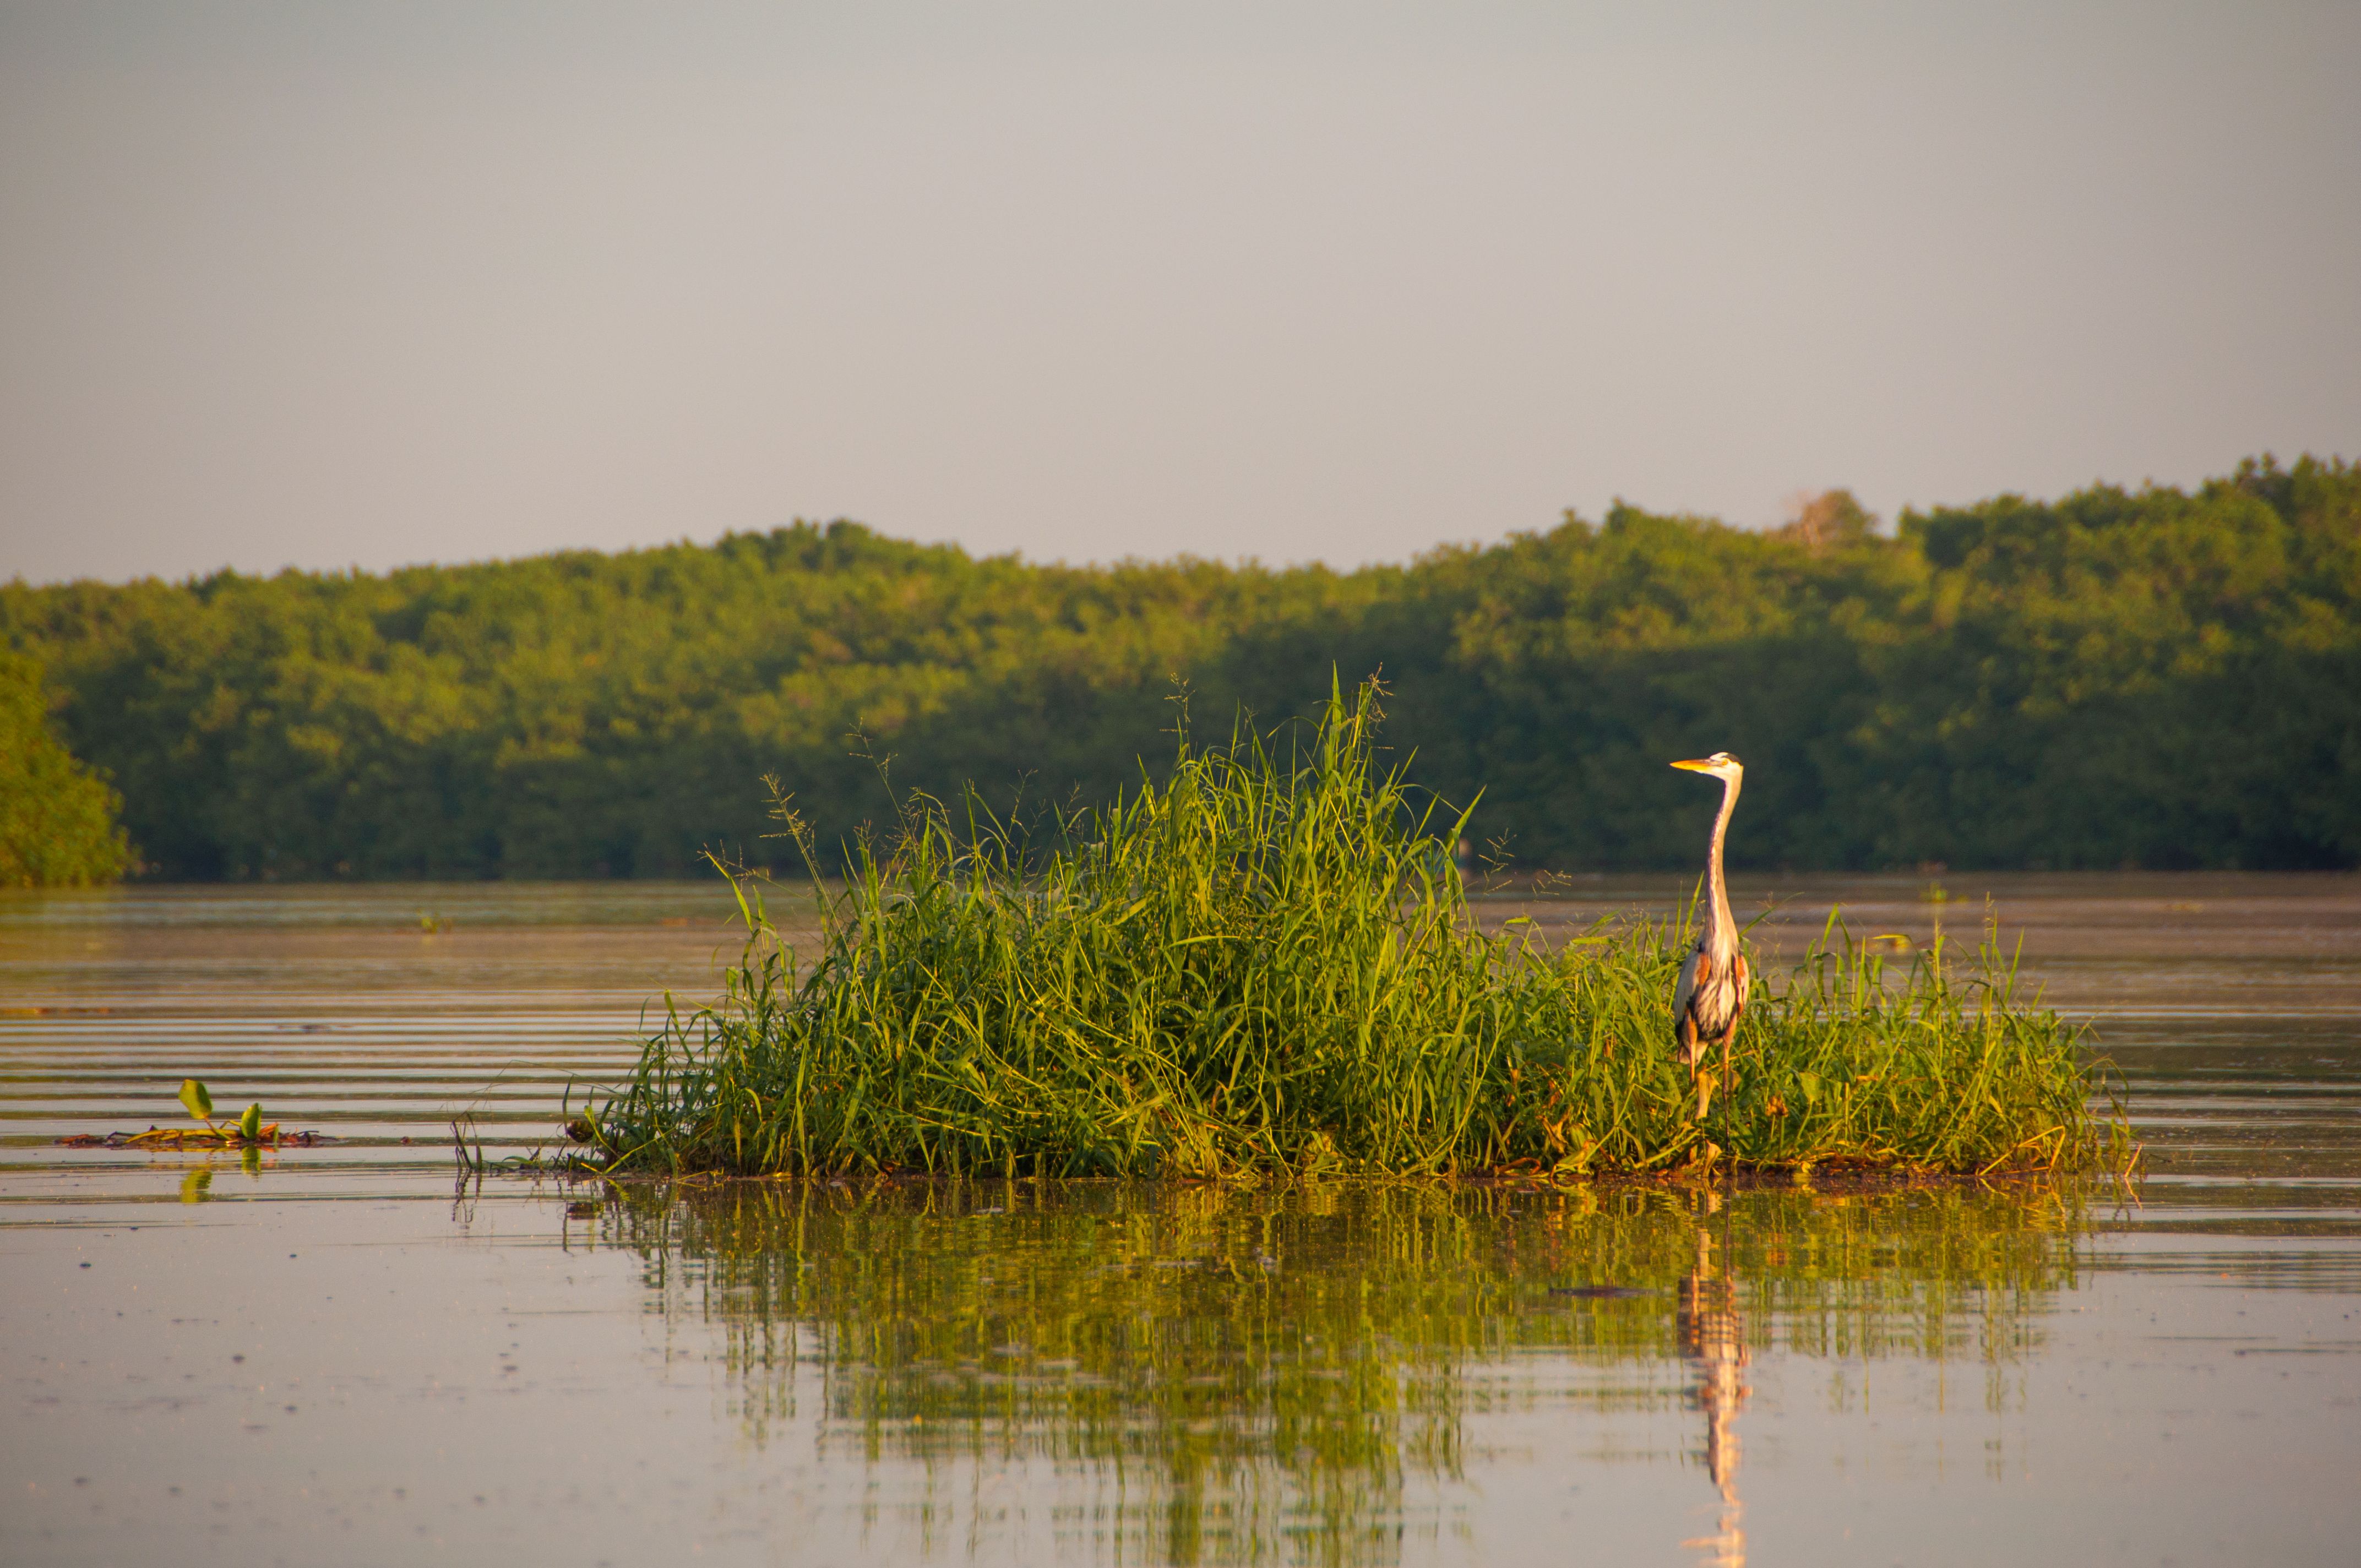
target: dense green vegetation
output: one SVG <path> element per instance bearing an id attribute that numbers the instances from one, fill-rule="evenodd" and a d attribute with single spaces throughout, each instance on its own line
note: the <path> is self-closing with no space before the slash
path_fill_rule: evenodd
<path id="1" fill-rule="evenodd" d="M 0 887 L 81 886 L 115 880 L 131 862 L 131 852 L 116 818 L 118 798 L 108 785 L 72 756 L 51 730 L 40 668 L 35 661 L 0 647 Z"/>
<path id="2" fill-rule="evenodd" d="M 1949 1171 L 2086 1164 L 2109 1149 L 2114 1130 L 2088 1111 L 2092 1080 L 2056 1015 L 2018 1005 L 1993 955 L 1967 977 L 1948 972 L 1938 949 L 1891 985 L 1877 958 L 1820 948 L 1784 983 L 1763 983 L 1741 1031 L 1736 1087 L 1708 1124 L 1691 1119 L 1691 1082 L 1667 1049 L 1664 1005 L 1686 945 L 1682 933 L 1645 925 L 1602 929 L 1556 948 L 1478 930 L 1449 855 L 1459 822 L 1373 767 L 1374 693 L 1335 697 L 1300 752 L 1251 732 L 1224 750 L 1181 752 L 1170 776 L 1064 822 L 1059 846 L 1036 858 L 972 795 L 956 817 L 928 798 L 911 800 L 882 861 L 866 849 L 840 894 L 818 889 L 820 939 L 797 953 L 762 925 L 718 1003 L 667 1021 L 620 1091 L 594 1102 L 578 1132 L 616 1168 L 761 1174 L 916 1169 L 934 1173 L 1229 1176 L 1266 1169 L 1432 1174 L 1527 1163 L 1557 1171 L 1642 1171 L 1711 1155 L 1709 1137 L 1745 1163 L 1785 1168 L 1840 1160 Z"/>
<path id="3" fill-rule="evenodd" d="M 709 846 L 762 858 L 761 774 L 777 774 L 828 849 L 894 809 L 879 773 L 949 800 L 973 779 L 994 807 L 1107 799 L 1168 748 L 1176 678 L 1219 729 L 1242 705 L 1268 720 L 1316 708 L 1334 667 L 1350 681 L 1381 669 L 1392 689 L 1388 740 L 1445 799 L 1479 804 L 1472 831 L 1521 861 L 1572 869 L 1691 862 L 1699 850 L 1696 797 L 1670 786 L 1664 760 L 1729 747 L 1749 762 L 1748 799 L 1730 849 L 1740 866 L 2356 866 L 2361 856 L 2361 467 L 2255 462 L 2191 493 L 2094 488 L 2048 504 L 2012 498 L 1904 516 L 1889 535 L 1833 493 L 1787 530 L 1761 534 L 1618 505 L 1605 519 L 1351 574 L 1180 562 L 1074 570 L 892 542 L 842 522 L 633 553 L 391 572 L 0 587 L 0 641 L 46 659 L 70 745 L 120 786 L 132 838 L 167 877 L 678 874 Z"/>

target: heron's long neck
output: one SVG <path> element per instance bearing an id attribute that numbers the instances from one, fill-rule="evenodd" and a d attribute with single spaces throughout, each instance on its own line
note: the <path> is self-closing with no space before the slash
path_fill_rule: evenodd
<path id="1" fill-rule="evenodd" d="M 1718 950 L 1728 950 L 1735 946 L 1735 925 L 1729 902 L 1724 873 L 1724 847 L 1726 833 L 1741 787 L 1737 779 L 1726 779 L 1721 805 L 1713 827 L 1708 859 L 1709 924 L 1708 932 L 1709 944 Z"/>

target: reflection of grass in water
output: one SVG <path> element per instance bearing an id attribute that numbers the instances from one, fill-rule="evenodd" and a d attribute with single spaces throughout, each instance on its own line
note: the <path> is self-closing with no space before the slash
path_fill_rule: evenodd
<path id="1" fill-rule="evenodd" d="M 1465 1414 L 1545 1398 L 1601 1410 L 1661 1408 L 1681 1399 L 1676 1288 L 1700 1266 L 1736 1276 L 1739 1318 L 1750 1344 L 1816 1356 L 2011 1362 L 2034 1340 L 2036 1320 L 2073 1279 L 2082 1216 L 2069 1195 L 1948 1189 L 1838 1200 L 1789 1190 L 1741 1191 L 1721 1213 L 1719 1194 L 1677 1190 L 1527 1191 L 1465 1185 L 1295 1187 L 1291 1190 L 1020 1181 L 843 1187 L 740 1183 L 682 1199 L 625 1188 L 601 1218 L 607 1236 L 646 1255 L 668 1315 L 700 1315 L 722 1331 L 730 1372 L 758 1442 L 797 1398 L 818 1400 L 830 1458 L 928 1462 L 928 1495 L 956 1510 L 970 1475 L 1027 1461 L 1050 1463 L 1130 1499 L 1119 1533 L 1147 1559 L 1383 1561 L 1396 1554 L 1405 1479 L 1460 1480 Z M 1645 1371 L 1535 1392 L 1533 1354 Z M 1608 1283 L 1644 1288 L 1638 1298 L 1568 1300 L 1552 1288 Z"/>
<path id="2" fill-rule="evenodd" d="M 824 896 L 818 954 L 805 968 L 747 908 L 756 937 L 719 1003 L 668 1022 L 621 1092 L 596 1105 L 588 1133 L 619 1166 L 664 1169 L 1210 1175 L 1255 1170 L 1444 1172 L 1527 1161 L 1574 1170 L 1659 1168 L 1699 1155 L 1708 1136 L 1757 1164 L 1857 1160 L 1934 1169 L 2085 1163 L 2108 1146 L 2070 1029 L 2015 996 L 2011 968 L 1989 947 L 1959 976 L 1935 953 L 1894 971 L 1835 925 L 1791 978 L 1762 983 L 1740 1034 L 1737 1091 L 1708 1126 L 1689 1120 L 1692 1090 L 1669 1051 L 1670 1001 L 1687 932 L 1653 925 L 1597 930 L 1553 953 L 1517 933 L 1480 932 L 1447 854 L 1464 825 L 1372 765 L 1373 696 L 1334 699 L 1308 754 L 1288 757 L 1249 732 L 1224 751 L 1183 752 L 1170 781 L 1069 824 L 1063 848 L 1041 861 L 972 801 L 962 826 L 932 802 L 914 802 L 884 861 L 865 857 L 840 893 Z"/>

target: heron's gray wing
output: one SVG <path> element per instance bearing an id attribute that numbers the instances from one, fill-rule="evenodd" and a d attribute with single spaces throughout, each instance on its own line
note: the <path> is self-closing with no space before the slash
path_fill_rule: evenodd
<path id="1" fill-rule="evenodd" d="M 1699 989 L 1712 982 L 1712 965 L 1709 953 L 1701 946 L 1693 949 L 1680 970 L 1676 985 L 1673 1014 L 1674 1026 L 1676 1034 L 1683 1020 L 1687 1017 Z"/>

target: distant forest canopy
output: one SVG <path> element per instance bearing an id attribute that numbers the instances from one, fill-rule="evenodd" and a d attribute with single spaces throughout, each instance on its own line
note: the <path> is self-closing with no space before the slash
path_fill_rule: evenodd
<path id="1" fill-rule="evenodd" d="M 115 816 L 120 803 L 114 791 L 72 756 L 50 729 L 48 696 L 38 662 L 0 646 L 0 888 L 79 886 L 115 881 L 129 867 L 130 851 Z"/>
<path id="2" fill-rule="evenodd" d="M 1422 784 L 1476 810 L 1475 836 L 1520 863 L 1573 870 L 1696 864 L 1714 794 L 1664 762 L 1727 747 L 1749 767 L 1730 860 L 1751 867 L 2356 867 L 2361 853 L 2361 465 L 2261 458 L 2193 492 L 2096 487 L 2048 504 L 2011 497 L 1904 516 L 1889 534 L 1839 491 L 1769 533 L 1617 505 L 1605 518 L 1351 573 L 1187 561 L 1074 569 L 892 541 L 845 521 L 642 551 L 398 571 L 0 587 L 0 643 L 45 661 L 66 740 L 121 790 L 128 831 L 154 873 L 177 879 L 685 874 L 708 846 L 756 863 L 783 861 L 760 779 L 774 774 L 826 844 L 893 817 L 891 788 L 953 800 L 970 779 L 996 809 L 1103 799 L 1171 758 L 1180 681 L 1195 740 L 1222 741 L 1241 708 L 1267 726 L 1311 708 L 1332 681 L 1383 673 L 1389 742 Z"/>

